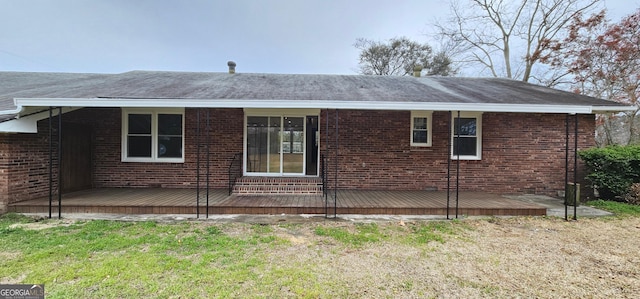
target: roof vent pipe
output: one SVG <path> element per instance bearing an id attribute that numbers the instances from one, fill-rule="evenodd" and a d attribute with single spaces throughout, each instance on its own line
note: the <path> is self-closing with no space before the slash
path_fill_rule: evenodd
<path id="1" fill-rule="evenodd" d="M 420 65 L 415 65 L 413 69 L 414 74 L 413 72 L 414 77 L 419 77 L 421 76 L 422 66 Z"/>
<path id="2" fill-rule="evenodd" d="M 229 70 L 229 74 L 234 74 L 235 72 L 236 63 L 233 61 L 228 61 L 227 66 L 228 64 Z"/>

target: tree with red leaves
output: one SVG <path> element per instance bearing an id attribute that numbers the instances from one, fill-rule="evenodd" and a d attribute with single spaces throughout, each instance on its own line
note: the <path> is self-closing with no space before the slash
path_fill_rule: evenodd
<path id="1" fill-rule="evenodd" d="M 552 69 L 564 71 L 561 75 L 556 77 L 549 85 L 553 85 L 563 82 L 568 82 L 573 90 L 579 93 L 635 106 L 636 110 L 622 114 L 598 115 L 598 121 L 600 126 L 599 131 L 604 136 L 598 136 L 598 145 L 617 144 L 631 144 L 640 143 L 640 137 L 636 128 L 636 120 L 640 107 L 638 100 L 640 96 L 640 8 L 632 14 L 624 18 L 618 23 L 611 23 L 607 20 L 605 10 L 584 19 L 582 15 L 576 15 L 568 27 L 568 34 L 563 40 L 549 40 L 544 42 L 549 44 L 548 50 L 541 58 L 541 62 L 548 64 Z M 615 127 L 620 125 L 624 127 L 624 133 L 620 134 Z"/>

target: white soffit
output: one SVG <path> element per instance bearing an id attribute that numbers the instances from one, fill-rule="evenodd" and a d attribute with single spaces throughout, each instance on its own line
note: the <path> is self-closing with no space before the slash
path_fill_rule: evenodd
<path id="1" fill-rule="evenodd" d="M 35 113 L 17 118 L 5 121 L 0 123 L 0 132 L 15 133 L 37 133 L 37 122 L 44 119 L 49 118 L 49 111 L 43 111 Z M 62 114 L 69 112 L 80 109 L 82 107 L 62 107 Z M 56 109 L 52 109 L 51 114 L 53 116 L 57 116 L 60 109 Z"/>
<path id="2" fill-rule="evenodd" d="M 172 108 L 182 107 L 187 108 L 270 108 L 285 109 L 289 108 L 308 109 L 345 109 L 368 110 L 417 110 L 440 111 L 459 111 L 496 112 L 527 113 L 570 113 L 589 114 L 601 111 L 633 111 L 636 107 L 628 106 L 602 106 L 580 105 L 546 105 L 524 104 L 478 103 L 409 102 L 375 101 L 304 101 L 261 99 L 214 99 L 145 99 L 113 98 L 16 98 L 15 102 L 16 106 L 57 107 L 139 107 Z"/>

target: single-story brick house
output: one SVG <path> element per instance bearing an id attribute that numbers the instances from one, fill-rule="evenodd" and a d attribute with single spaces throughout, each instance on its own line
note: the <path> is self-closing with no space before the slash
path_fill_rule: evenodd
<path id="1" fill-rule="evenodd" d="M 451 161 L 459 162 L 459 186 L 463 190 L 508 194 L 529 193 L 555 195 L 564 188 L 565 167 L 566 123 L 577 132 L 579 149 L 594 146 L 595 113 L 631 109 L 616 103 L 512 80 L 491 78 L 361 76 L 357 75 L 318 75 L 133 71 L 120 74 L 91 74 L 0 72 L 0 212 L 6 211 L 8 204 L 45 196 L 50 192 L 50 144 L 54 144 L 58 113 L 62 112 L 61 133 L 62 193 L 90 188 L 129 187 L 194 188 L 207 160 L 211 188 L 228 188 L 230 165 L 234 157 L 244 178 L 319 177 L 325 168 L 331 168 L 327 176 L 337 176 L 340 189 L 389 190 L 445 190 Z M 578 119 L 579 127 L 567 121 L 567 115 Z"/>

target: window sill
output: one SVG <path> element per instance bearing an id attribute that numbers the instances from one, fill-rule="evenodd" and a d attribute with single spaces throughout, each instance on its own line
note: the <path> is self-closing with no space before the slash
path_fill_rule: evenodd
<path id="1" fill-rule="evenodd" d="M 451 160 L 470 161 L 478 161 L 482 160 L 481 157 L 475 156 L 460 156 L 459 158 L 456 156 L 451 156 Z"/>
<path id="2" fill-rule="evenodd" d="M 130 162 L 139 163 L 184 163 L 184 159 L 182 158 L 168 158 L 164 159 L 144 158 L 124 158 L 120 161 L 130 163 Z"/>

